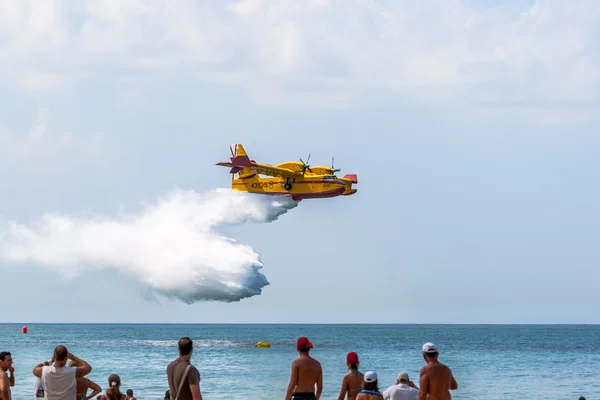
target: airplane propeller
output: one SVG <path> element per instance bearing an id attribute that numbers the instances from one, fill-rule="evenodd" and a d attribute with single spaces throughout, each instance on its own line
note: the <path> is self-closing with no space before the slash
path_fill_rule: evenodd
<path id="1" fill-rule="evenodd" d="M 303 175 L 305 174 L 306 170 L 310 171 L 312 174 L 313 172 L 310 168 L 310 164 L 309 166 L 308 162 L 310 159 L 311 154 L 309 153 L 306 164 L 300 157 L 300 161 L 302 162 L 303 166 Z"/>
<path id="2" fill-rule="evenodd" d="M 331 167 L 332 173 L 338 172 L 341 170 L 339 169 L 334 169 L 334 158 L 332 155 L 332 163 Z"/>

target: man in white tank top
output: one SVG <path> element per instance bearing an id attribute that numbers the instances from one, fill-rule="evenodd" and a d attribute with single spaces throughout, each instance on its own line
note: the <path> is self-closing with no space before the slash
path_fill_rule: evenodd
<path id="1" fill-rule="evenodd" d="M 59 345 L 54 350 L 54 354 L 52 358 L 53 365 L 47 362 L 40 363 L 33 369 L 33 374 L 41 379 L 41 383 L 44 389 L 45 397 L 46 400 L 76 400 L 77 388 L 76 379 L 90 373 L 92 369 L 90 365 L 85 361 L 80 359 L 69 352 L 65 346 Z M 78 367 L 69 367 L 66 365 L 68 360 L 72 360 L 77 363 Z"/>

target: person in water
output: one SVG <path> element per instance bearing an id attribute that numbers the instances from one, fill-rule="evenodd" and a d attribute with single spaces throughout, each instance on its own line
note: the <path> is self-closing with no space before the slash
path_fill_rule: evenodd
<path id="1" fill-rule="evenodd" d="M 456 390 L 458 385 L 449 367 L 443 364 L 438 361 L 439 352 L 437 346 L 430 342 L 423 344 L 422 351 L 426 365 L 421 369 L 420 376 L 419 400 L 451 400 L 450 390 Z"/>
<path id="2" fill-rule="evenodd" d="M 285 396 L 285 400 L 319 400 L 322 392 L 323 383 L 322 368 L 320 363 L 309 355 L 310 348 L 314 347 L 306 337 L 300 337 L 297 342 L 297 350 L 300 356 L 292 362 L 290 381 Z M 316 394 L 315 391 L 315 384 L 316 386 Z"/>
<path id="3" fill-rule="evenodd" d="M 340 392 L 337 400 L 355 400 L 358 393 L 361 389 L 364 375 L 357 370 L 360 364 L 358 356 L 356 352 L 349 352 L 346 358 L 347 366 L 350 372 L 344 376 Z"/>
<path id="4" fill-rule="evenodd" d="M 96 383 L 92 381 L 88 378 L 84 376 L 76 377 L 77 393 L 77 400 L 89 400 L 93 399 L 97 395 L 98 395 L 102 392 L 102 388 Z M 75 367 L 80 366 L 75 360 L 71 360 L 68 367 Z M 92 392 L 88 397 L 87 392 L 90 388 Z"/>
<path id="5" fill-rule="evenodd" d="M 375 400 L 384 399 L 378 387 L 378 378 L 376 372 L 372 371 L 369 371 L 364 374 L 363 380 L 362 389 L 358 394 L 354 400 Z"/>
<path id="6" fill-rule="evenodd" d="M 11 353 L 6 351 L 0 352 L 0 400 L 11 400 L 12 398 L 11 387 L 15 386 L 15 380 L 13 362 Z M 10 371 L 10 375 L 6 373 Z"/>
<path id="7" fill-rule="evenodd" d="M 119 375 L 115 374 L 111 374 L 108 378 L 109 387 L 103 395 L 102 400 L 126 400 L 127 398 L 126 394 L 120 392 L 121 382 Z"/>

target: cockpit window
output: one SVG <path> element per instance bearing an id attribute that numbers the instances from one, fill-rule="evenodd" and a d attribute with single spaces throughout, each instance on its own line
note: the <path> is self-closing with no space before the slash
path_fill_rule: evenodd
<path id="1" fill-rule="evenodd" d="M 327 180 L 334 180 L 335 178 L 335 176 L 324 176 L 324 178 L 322 179 Z"/>

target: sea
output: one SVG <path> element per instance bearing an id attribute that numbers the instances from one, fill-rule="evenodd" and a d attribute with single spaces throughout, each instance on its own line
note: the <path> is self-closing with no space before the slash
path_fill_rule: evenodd
<path id="1" fill-rule="evenodd" d="M 337 399 L 343 377 L 347 370 L 345 359 L 347 352 L 358 352 L 361 372 L 372 370 L 377 373 L 381 390 L 393 385 L 399 371 L 405 371 L 418 386 L 420 370 L 424 364 L 420 350 L 423 343 L 431 341 L 440 348 L 440 360 L 451 368 L 459 386 L 453 393 L 453 399 L 471 400 L 546 399 L 600 399 L 600 325 L 379 325 L 207 324 L 27 324 L 27 333 L 22 332 L 23 324 L 0 324 L 0 351 L 11 351 L 14 362 L 16 383 L 12 390 L 14 400 L 33 398 L 34 377 L 31 371 L 35 365 L 51 357 L 54 346 L 62 343 L 75 355 L 88 361 L 94 370 L 87 376 L 106 390 L 108 376 L 114 372 L 122 378 L 122 392 L 131 387 L 137 399 L 163 399 L 168 386 L 165 369 L 168 363 L 177 357 L 177 340 L 185 335 L 193 339 L 195 349 L 191 360 L 201 373 L 201 392 L 205 400 L 245 399 L 283 400 L 289 380 L 291 362 L 297 355 L 295 344 L 298 337 L 307 336 L 314 346 L 310 354 L 321 362 L 324 370 L 324 387 L 321 399 Z M 256 347 L 258 341 L 270 341 L 271 347 L 264 348 Z"/>

